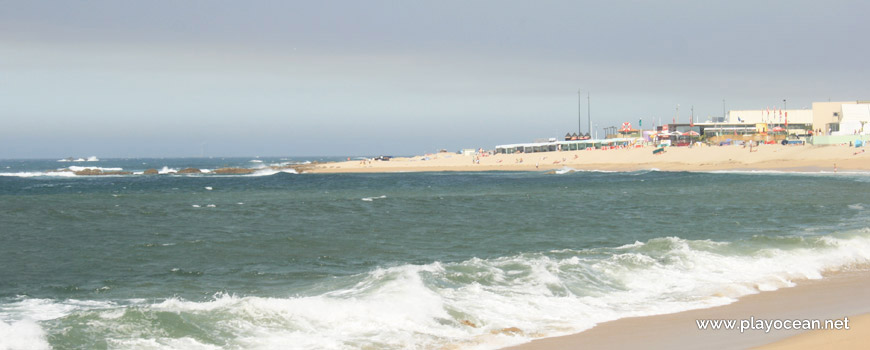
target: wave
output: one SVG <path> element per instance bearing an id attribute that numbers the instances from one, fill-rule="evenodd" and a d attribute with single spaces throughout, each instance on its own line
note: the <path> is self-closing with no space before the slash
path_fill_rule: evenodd
<path id="1" fill-rule="evenodd" d="M 475 258 L 453 263 L 410 264 L 377 268 L 366 273 L 331 280 L 330 291 L 314 295 L 283 297 L 242 296 L 217 294 L 207 301 L 192 301 L 174 297 L 156 302 L 136 300 L 87 304 L 75 300 L 57 301 L 26 299 L 0 307 L 0 320 L 16 322 L 23 320 L 59 320 L 66 327 L 88 329 L 90 334 L 100 334 L 112 347 L 189 348 L 269 348 L 290 345 L 300 348 L 375 348 L 400 349 L 458 347 L 495 348 L 525 342 L 534 338 L 574 333 L 613 319 L 675 312 L 728 304 L 742 296 L 792 286 L 795 280 L 821 278 L 824 272 L 859 267 L 870 262 L 870 228 L 836 235 L 818 236 L 761 236 L 734 242 L 663 237 L 616 247 L 529 253 L 490 259 Z M 197 338 L 173 328 L 178 326 L 168 319 L 196 320 L 196 330 L 210 336 Z M 201 343 L 208 338 L 220 340 L 216 344 Z M 16 310 L 15 317 L 10 317 L 8 310 Z"/>
<path id="2" fill-rule="evenodd" d="M 578 169 L 566 166 L 559 169 L 553 170 L 553 173 L 559 175 L 573 173 L 577 172 L 580 173 L 620 173 L 632 175 L 639 175 L 661 171 L 656 168 L 652 168 L 643 170 L 621 171 L 608 170 L 588 169 Z"/>
<path id="3" fill-rule="evenodd" d="M 86 159 L 84 158 L 72 158 L 72 157 L 64 159 L 57 160 L 57 162 L 96 162 L 101 161 L 95 156 L 91 156 Z"/>
<path id="4" fill-rule="evenodd" d="M 75 172 L 87 170 L 100 170 L 104 172 L 123 171 L 122 168 L 111 167 L 81 166 L 69 166 L 69 167 L 51 171 L 36 171 L 14 172 L 6 172 L 0 173 L 0 176 L 23 177 L 74 177 L 76 176 Z"/>
<path id="5" fill-rule="evenodd" d="M 23 177 L 72 177 L 76 176 L 73 172 L 67 171 L 49 171 L 47 172 L 8 172 L 0 173 L 0 176 Z"/>
<path id="6" fill-rule="evenodd" d="M 269 176 L 281 173 L 294 174 L 299 174 L 293 169 L 281 169 L 279 170 L 271 168 L 265 168 L 258 170 L 253 173 L 241 176 L 257 177 L 262 176 Z"/>
<path id="7" fill-rule="evenodd" d="M 172 168 L 166 167 L 168 166 L 163 166 L 159 171 L 158 169 L 158 174 L 173 174 L 178 172 L 178 169 Z"/>
<path id="8" fill-rule="evenodd" d="M 0 319 L 0 349 L 33 349 L 37 350 L 44 349 L 51 349 L 46 336 L 45 331 L 41 328 L 39 324 L 32 320 L 24 320 L 7 323 Z"/>

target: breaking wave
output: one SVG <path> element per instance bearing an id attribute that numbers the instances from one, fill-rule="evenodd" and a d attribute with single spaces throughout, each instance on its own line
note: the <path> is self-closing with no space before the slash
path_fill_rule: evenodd
<path id="1" fill-rule="evenodd" d="M 64 301 L 24 298 L 0 305 L 0 336 L 0 348 L 29 344 L 46 349 L 44 321 L 103 339 L 113 348 L 254 348 L 355 349 L 360 348 L 423 349 L 453 346 L 488 349 L 526 342 L 534 338 L 567 334 L 589 329 L 598 323 L 626 317 L 660 314 L 732 303 L 740 296 L 792 286 L 795 280 L 821 278 L 824 272 L 861 267 L 870 260 L 870 228 L 836 235 L 816 236 L 759 236 L 733 242 L 662 237 L 612 248 L 570 249 L 450 263 L 409 264 L 377 268 L 362 274 L 331 279 L 329 292 L 281 297 L 239 296 L 218 293 L 208 300 L 196 301 L 173 297 L 158 301 L 130 300 L 100 302 Z"/>

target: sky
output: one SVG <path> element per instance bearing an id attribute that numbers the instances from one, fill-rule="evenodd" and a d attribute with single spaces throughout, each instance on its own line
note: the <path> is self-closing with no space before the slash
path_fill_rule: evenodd
<path id="1" fill-rule="evenodd" d="M 810 108 L 812 102 L 870 100 L 870 48 L 865 39 L 870 30 L 870 3 L 863 1 L 460 1 L 115 1 L 0 1 L 0 158 L 255 156 L 322 156 L 407 155 L 526 142 L 588 130 L 588 108 L 594 133 L 627 121 L 647 128 L 676 119 L 687 123 L 691 109 L 699 121 L 723 114 L 723 109 L 783 108 Z"/>

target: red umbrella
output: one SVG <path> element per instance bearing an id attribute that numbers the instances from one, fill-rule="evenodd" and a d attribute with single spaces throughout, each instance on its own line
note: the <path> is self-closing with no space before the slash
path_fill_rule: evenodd
<path id="1" fill-rule="evenodd" d="M 781 132 L 785 130 L 785 129 L 779 126 L 777 126 L 771 129 L 773 130 L 771 131 L 776 132 Z"/>

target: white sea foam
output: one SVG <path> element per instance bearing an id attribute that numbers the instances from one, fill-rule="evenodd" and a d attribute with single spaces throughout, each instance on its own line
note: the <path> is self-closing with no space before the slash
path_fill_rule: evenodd
<path id="1" fill-rule="evenodd" d="M 266 348 L 288 343 L 300 348 L 387 348 L 394 349 L 439 348 L 452 345 L 468 348 L 490 349 L 524 342 L 541 335 L 551 336 L 580 331 L 601 322 L 626 317 L 667 313 L 726 304 L 744 295 L 791 286 L 795 279 L 820 278 L 823 271 L 866 262 L 870 259 L 870 237 L 856 236 L 850 238 L 818 237 L 789 239 L 805 241 L 802 248 L 759 247 L 734 256 L 732 243 L 688 240 L 668 237 L 611 248 L 596 249 L 592 252 L 562 250 L 552 255 L 528 254 L 492 259 L 472 259 L 457 263 L 437 263 L 380 268 L 356 277 L 356 284 L 318 295 L 286 298 L 244 297 L 221 294 L 206 303 L 172 298 L 149 306 L 154 311 L 221 317 L 219 332 L 233 335 L 228 347 Z M 520 328 L 522 333 L 506 334 L 498 332 L 509 327 Z"/>
<path id="2" fill-rule="evenodd" d="M 279 173 L 298 174 L 294 169 L 284 169 L 278 170 L 270 168 L 264 168 L 259 170 L 258 170 L 253 173 L 244 175 L 243 176 L 257 177 L 258 176 L 269 176 L 274 175 Z"/>
<path id="3" fill-rule="evenodd" d="M 380 195 L 382 196 L 374 197 L 365 197 L 360 199 L 363 201 L 368 201 L 370 202 L 377 199 L 383 199 L 387 198 L 386 195 Z"/>
<path id="4" fill-rule="evenodd" d="M 564 174 L 574 172 L 579 170 L 573 168 L 567 167 L 563 167 L 563 168 L 556 170 L 555 171 L 556 174 Z"/>
<path id="5" fill-rule="evenodd" d="M 87 158 L 75 158 L 77 159 L 69 158 L 57 160 L 59 162 L 96 162 L 101 161 L 95 156 L 91 156 Z"/>
<path id="6" fill-rule="evenodd" d="M 159 170 L 158 171 L 159 174 L 171 174 L 176 173 L 179 171 L 176 169 L 167 167 L 166 165 Z"/>
<path id="7" fill-rule="evenodd" d="M 45 349 L 51 349 L 46 337 L 45 331 L 35 322 L 31 320 L 25 320 L 8 323 L 0 320 L 0 350 L 32 349 L 36 350 Z"/>
<path id="8" fill-rule="evenodd" d="M 384 267 L 343 279 L 332 291 L 308 296 L 282 297 L 237 296 L 217 293 L 210 301 L 191 301 L 175 297 L 152 303 L 142 300 L 123 303 L 135 305 L 136 313 L 152 314 L 166 312 L 201 323 L 196 328 L 221 338 L 223 348 L 256 348 L 355 349 L 359 348 L 420 349 L 452 347 L 490 349 L 525 342 L 535 337 L 559 335 L 583 330 L 605 321 L 627 317 L 659 314 L 727 304 L 744 295 L 791 286 L 798 279 L 819 279 L 824 271 L 841 269 L 870 262 L 870 228 L 831 236 L 799 237 L 759 237 L 735 243 L 665 237 L 615 247 L 531 253 L 488 259 L 475 258 L 460 262 Z M 124 319 L 118 316 L 117 306 L 105 303 L 55 302 L 30 298 L 18 303 L 20 313 L 16 319 L 0 318 L 7 326 L 22 319 L 48 320 L 79 311 L 98 312 L 98 321 L 90 320 L 87 326 L 126 330 L 106 334 L 106 341 L 115 348 L 213 348 L 189 337 L 166 338 L 166 331 L 152 324 L 113 324 Z M 500 330 L 516 326 L 522 332 L 508 335 Z M 0 316 L 11 312 L 6 306 Z"/>
<path id="9" fill-rule="evenodd" d="M 110 302 L 74 300 L 73 299 L 62 302 L 46 299 L 33 298 L 33 299 L 24 298 L 17 301 L 0 305 L 0 349 L 50 349 L 51 347 L 47 340 L 46 333 L 38 322 L 57 319 L 78 311 L 111 308 L 116 308 L 116 305 Z"/>
<path id="10" fill-rule="evenodd" d="M 8 172 L 0 173 L 0 176 L 30 177 L 38 177 L 42 176 L 55 177 L 72 177 L 77 176 L 73 172 L 67 171 L 54 171 L 50 172 Z"/>
<path id="11" fill-rule="evenodd" d="M 590 170 L 582 169 L 578 169 L 566 166 L 563 167 L 559 169 L 555 170 L 554 169 L 555 174 L 559 174 L 559 175 L 577 172 L 592 173 L 615 173 L 619 171 L 604 170 L 600 170 L 594 169 Z"/>
<path id="12" fill-rule="evenodd" d="M 69 158 L 57 160 L 57 162 L 96 162 L 101 161 L 95 156 L 91 156 L 86 159 L 84 158 L 75 158 L 77 159 Z"/>
<path id="13" fill-rule="evenodd" d="M 175 338 L 165 337 L 158 338 L 134 339 L 107 339 L 107 343 L 111 346 L 108 348 L 125 349 L 162 350 L 163 349 L 170 350 L 179 349 L 202 350 L 211 350 L 222 349 L 221 347 L 209 344 L 204 344 L 190 337 Z"/>
<path id="14" fill-rule="evenodd" d="M 760 247 L 735 256 L 730 242 L 696 241 L 668 237 L 595 251 L 607 257 L 591 258 L 582 251 L 562 251 L 558 257 L 540 254 L 528 254 L 492 259 L 473 259 L 458 263 L 396 266 L 376 269 L 358 277 L 357 284 L 319 295 L 293 298 L 240 297 L 219 294 L 213 301 L 195 302 L 172 298 L 151 306 L 153 310 L 183 313 L 222 315 L 229 321 L 221 331 L 234 334 L 231 347 L 266 348 L 279 344 L 297 344 L 302 348 L 437 348 L 453 344 L 471 348 L 492 348 L 524 342 L 541 335 L 553 336 L 587 329 L 598 323 L 619 318 L 666 313 L 726 304 L 743 295 L 792 286 L 795 279 L 820 278 L 823 271 L 866 262 L 870 259 L 870 237 L 857 236 L 850 238 L 789 238 L 804 241 L 804 248 Z M 519 328 L 523 333 L 511 335 L 498 333 L 509 326 Z M 463 320 L 472 323 L 476 328 L 464 325 Z"/>

